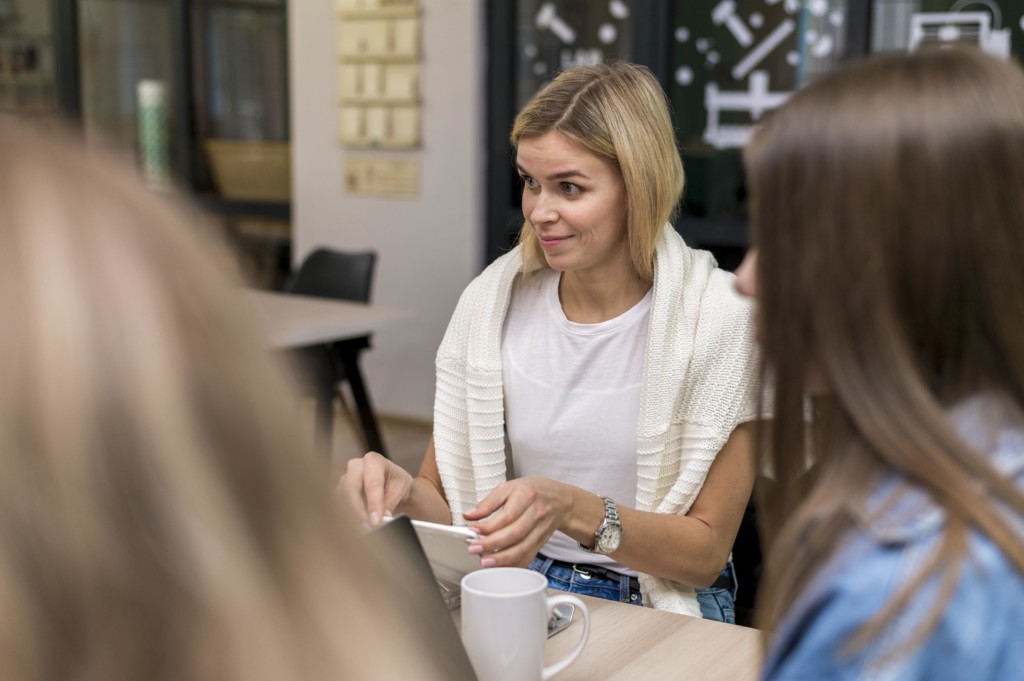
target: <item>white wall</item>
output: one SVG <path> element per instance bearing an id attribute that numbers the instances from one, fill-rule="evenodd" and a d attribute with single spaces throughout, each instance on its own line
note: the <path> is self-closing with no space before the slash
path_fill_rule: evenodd
<path id="1" fill-rule="evenodd" d="M 434 356 L 462 288 L 481 270 L 483 259 L 485 192 L 484 125 L 485 109 L 484 0 L 423 0 L 423 147 L 412 152 L 370 152 L 342 149 L 337 142 L 336 42 L 333 0 L 292 0 L 289 4 L 289 26 L 293 161 L 293 242 L 296 262 L 320 244 L 343 249 L 376 249 L 379 255 L 373 302 L 411 310 L 413 316 L 375 334 L 372 351 L 364 354 L 363 368 L 378 412 L 423 420 L 432 419 Z M 387 199 L 346 195 L 342 189 L 342 160 L 347 154 L 418 158 L 421 163 L 421 195 L 414 199 Z"/>

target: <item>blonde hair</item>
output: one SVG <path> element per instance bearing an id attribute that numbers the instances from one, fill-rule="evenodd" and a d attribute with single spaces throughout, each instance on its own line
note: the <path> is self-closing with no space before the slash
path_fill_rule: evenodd
<path id="1" fill-rule="evenodd" d="M 643 279 L 652 280 L 655 248 L 664 224 L 673 218 L 684 187 L 684 174 L 665 93 L 647 67 L 621 62 L 575 67 L 562 72 L 530 101 L 516 118 L 510 138 L 516 148 L 523 139 L 537 138 L 555 130 L 620 171 L 626 191 L 628 248 L 634 269 Z M 518 239 L 522 247 L 523 269 L 529 271 L 545 264 L 533 226 L 525 220 Z"/>
<path id="2" fill-rule="evenodd" d="M 961 565 L 969 558 L 968 532 L 982 532 L 1024 573 L 1024 547 L 1007 522 L 1007 512 L 1024 518 L 1024 494 L 958 435 L 948 413 L 954 404 L 979 393 L 1000 395 L 1019 420 L 1024 403 L 1024 230 L 1024 202 L 1014 189 L 1024 183 L 1024 76 L 1018 67 L 972 50 L 952 49 L 869 59 L 814 82 L 796 94 L 761 126 L 746 152 L 752 231 L 758 250 L 758 315 L 765 361 L 775 376 L 774 420 L 763 449 L 780 484 L 771 496 L 759 500 L 759 511 L 780 533 L 771 546 L 759 608 L 762 628 L 772 629 L 839 546 L 841 537 L 867 522 L 863 504 L 882 476 L 893 470 L 927 493 L 948 514 L 940 549 L 923 564 L 916 577 L 850 641 L 854 648 L 877 636 L 927 578 L 943 583 L 931 617 L 905 641 L 904 652 L 923 639 L 949 599 Z M 819 470 L 808 494 L 799 492 L 805 463 L 804 392 L 811 373 L 821 374 L 829 394 L 818 399 Z"/>
<path id="3" fill-rule="evenodd" d="M 26 130 L 0 127 L 0 206 L 0 309 L 6 328 L 0 336 L 0 669 L 21 681 L 165 679 L 200 681 L 324 681 L 348 678 L 435 678 L 427 647 L 404 621 L 390 586 L 376 576 L 380 564 L 356 550 L 356 532 L 331 499 L 328 475 L 296 429 L 297 399 L 291 381 L 266 348 L 227 257 L 199 233 L 210 226 L 145 188 L 128 165 L 65 139 L 47 139 Z"/>

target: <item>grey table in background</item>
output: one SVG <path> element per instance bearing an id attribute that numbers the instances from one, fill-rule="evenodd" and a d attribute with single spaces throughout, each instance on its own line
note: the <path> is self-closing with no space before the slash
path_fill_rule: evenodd
<path id="1" fill-rule="evenodd" d="M 263 321 L 268 334 L 268 345 L 275 350 L 297 350 L 345 341 L 371 335 L 411 314 L 405 310 L 325 298 L 251 290 L 246 293 L 257 314 Z M 378 423 L 355 355 L 346 360 L 345 373 L 357 403 L 366 446 L 387 456 Z M 335 389 L 330 378 L 317 375 L 315 379 L 317 394 L 316 429 L 322 446 L 330 455 L 333 420 L 332 405 Z"/>
<path id="2" fill-rule="evenodd" d="M 269 345 L 274 349 L 291 349 L 349 339 L 372 334 L 397 321 L 411 315 L 407 310 L 329 299 L 252 290 L 245 292 L 269 331 Z"/>

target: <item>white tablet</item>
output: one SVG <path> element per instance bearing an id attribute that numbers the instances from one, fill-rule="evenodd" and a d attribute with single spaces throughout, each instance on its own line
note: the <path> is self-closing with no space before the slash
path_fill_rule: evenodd
<path id="1" fill-rule="evenodd" d="M 411 520 L 418 538 L 429 560 L 436 579 L 447 584 L 458 586 L 465 574 L 481 569 L 480 556 L 468 553 L 468 544 L 480 538 L 478 534 L 466 527 L 453 526 L 415 520 Z"/>

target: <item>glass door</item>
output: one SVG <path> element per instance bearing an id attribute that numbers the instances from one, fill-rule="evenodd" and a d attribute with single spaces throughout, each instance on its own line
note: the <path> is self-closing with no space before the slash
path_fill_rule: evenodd
<path id="1" fill-rule="evenodd" d="M 0 115 L 34 119 L 53 118 L 56 114 L 56 103 L 54 77 L 53 45 L 49 4 L 36 0 L 0 0 Z"/>
<path id="2" fill-rule="evenodd" d="M 82 125 L 87 140 L 135 149 L 141 156 L 148 153 L 164 154 L 165 158 L 157 161 L 170 166 L 180 152 L 170 133 L 174 108 L 171 18 L 171 0 L 78 0 L 79 75 Z M 149 131 L 150 139 L 140 139 L 140 133 Z"/>
<path id="3" fill-rule="evenodd" d="M 192 32 L 193 92 L 197 130 L 195 155 L 199 160 L 195 181 L 198 192 L 230 201 L 267 202 L 286 202 L 290 200 L 290 147 L 289 142 L 286 25 L 285 0 L 195 0 L 192 4 Z"/>

